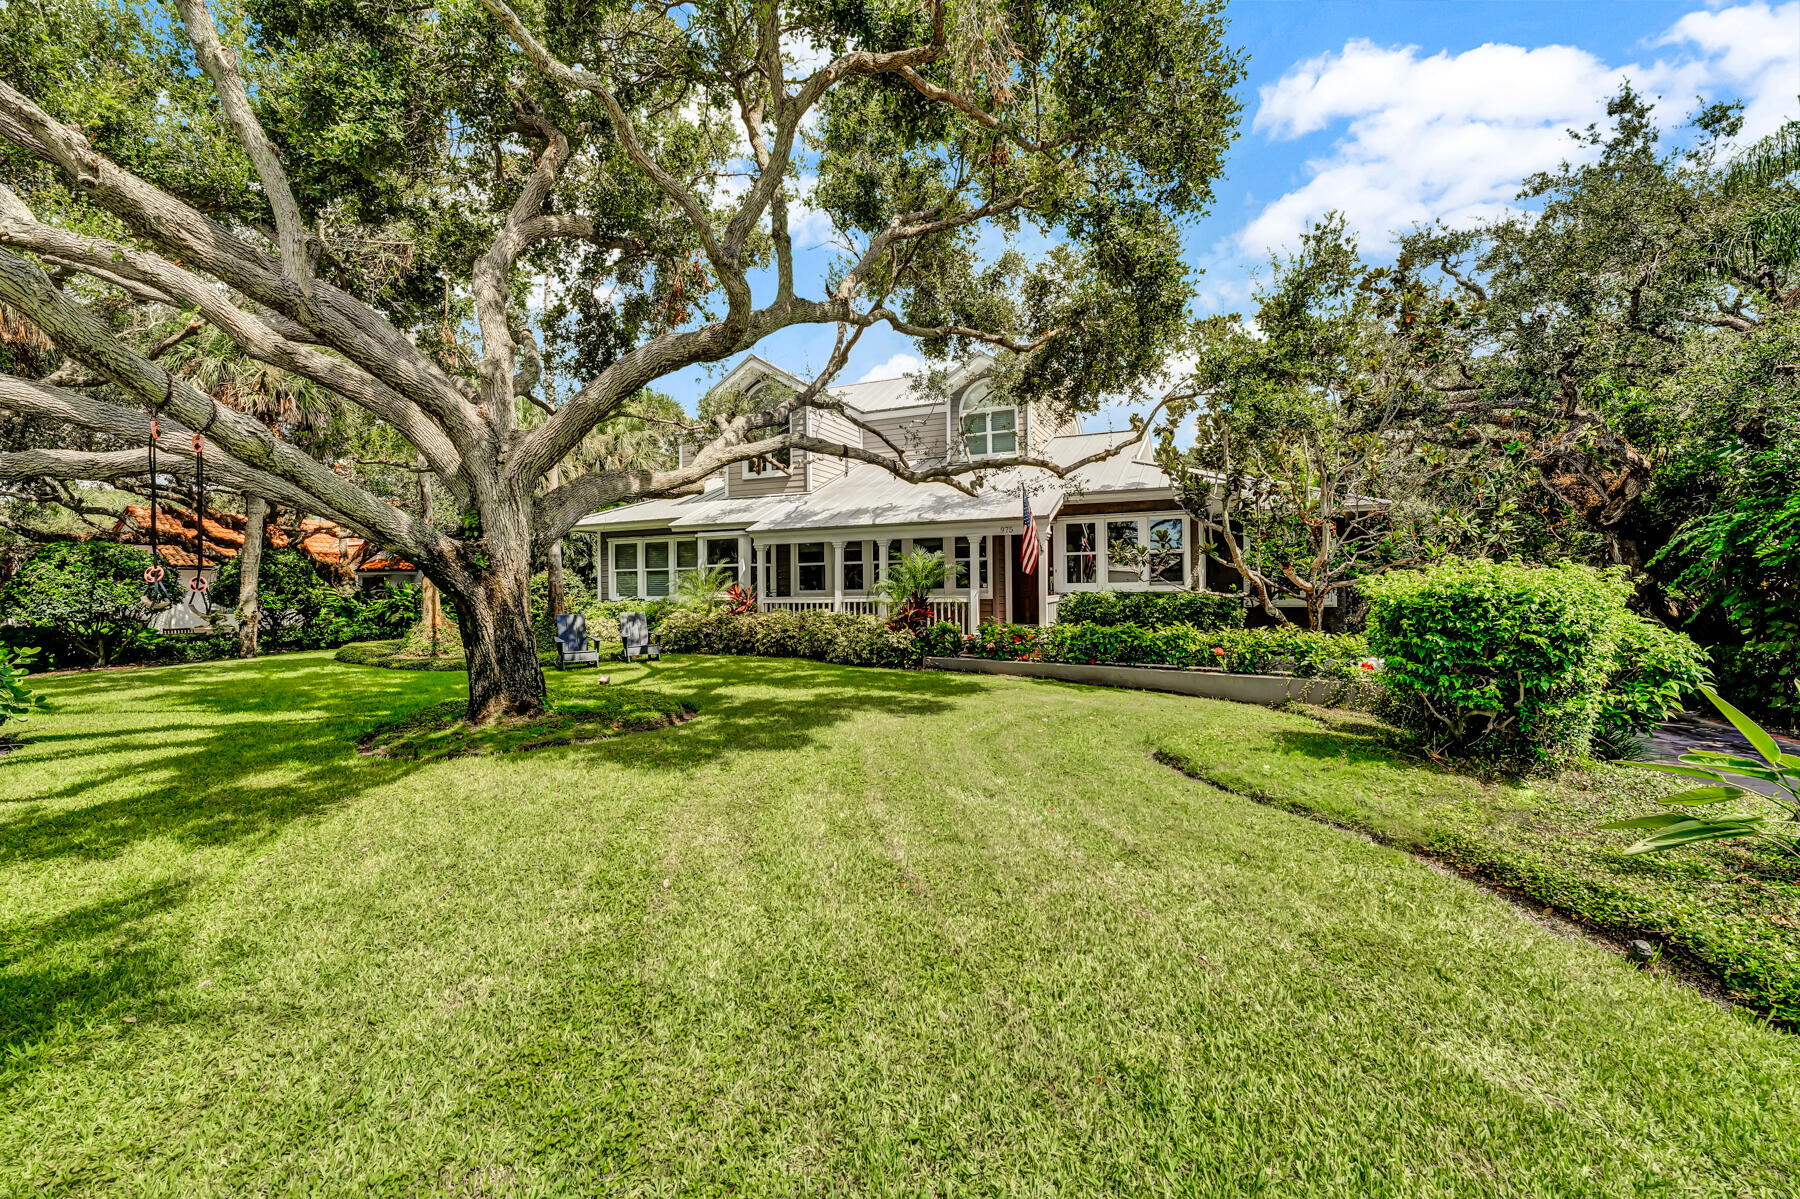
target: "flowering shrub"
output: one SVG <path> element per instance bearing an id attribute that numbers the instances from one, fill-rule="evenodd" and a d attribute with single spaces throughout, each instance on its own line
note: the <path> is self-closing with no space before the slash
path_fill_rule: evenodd
<path id="1" fill-rule="evenodd" d="M 1085 664 L 1151 665 L 1215 669 L 1233 673 L 1285 673 L 1303 677 L 1353 679 L 1371 674 L 1361 666 L 1368 654 L 1366 639 L 1356 635 L 1314 633 L 1294 628 L 1216 629 L 1209 632 L 1180 625 L 1157 629 L 1128 625 L 1111 626 L 1060 623 L 1049 628 L 984 623 L 976 634 L 961 638 L 954 625 L 937 625 L 943 639 L 924 651 L 929 656 L 946 656 L 960 651 L 963 656 L 1004 661 L 1046 661 Z"/>
<path id="2" fill-rule="evenodd" d="M 921 655 L 929 657 L 956 656 L 962 651 L 964 638 L 959 625 L 945 621 L 922 627 L 916 634 L 916 644 Z"/>
<path id="3" fill-rule="evenodd" d="M 961 653 L 965 656 L 992 660 L 1013 661 L 1037 660 L 1040 656 L 1049 630 L 1032 626 L 983 622 L 976 634 L 962 639 Z"/>
<path id="4" fill-rule="evenodd" d="M 1057 619 L 1058 624 L 1129 625 L 1158 628 L 1182 625 L 1202 629 L 1241 628 L 1245 620 L 1245 608 L 1240 595 L 1208 592 L 1132 592 L 1099 591 L 1069 593 L 1058 600 Z"/>

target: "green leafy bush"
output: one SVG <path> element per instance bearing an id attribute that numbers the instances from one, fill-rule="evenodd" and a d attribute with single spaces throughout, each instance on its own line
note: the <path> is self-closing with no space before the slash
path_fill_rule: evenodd
<path id="1" fill-rule="evenodd" d="M 1637 614 L 1626 611 L 1614 627 L 1615 643 L 1611 668 L 1605 681 L 1595 736 L 1595 745 L 1628 748 L 1654 725 L 1682 707 L 1687 697 L 1701 691 L 1710 681 L 1706 651 L 1687 636 Z"/>
<path id="2" fill-rule="evenodd" d="M 1393 574 L 1367 581 L 1369 641 L 1385 660 L 1382 679 L 1394 701 L 1394 715 L 1445 750 L 1518 769 L 1557 766 L 1588 752 L 1591 737 L 1607 707 L 1606 690 L 1626 622 L 1629 584 L 1621 575 L 1577 565 L 1549 567 L 1451 559 L 1425 571 Z M 1619 708 L 1642 707 L 1660 683 L 1637 688 Z M 1640 638 L 1648 653 L 1652 638 Z"/>
<path id="3" fill-rule="evenodd" d="M 401 637 L 420 618 L 421 590 L 416 584 L 386 582 L 366 589 L 336 584 L 321 576 L 311 560 L 291 548 L 277 548 L 265 553 L 258 575 L 258 604 L 265 614 L 293 614 L 286 620 L 272 620 L 258 638 L 263 652 L 336 647 L 348 642 Z M 233 557 L 222 564 L 210 592 L 212 604 L 227 612 L 236 605 L 240 582 L 241 561 Z M 232 657 L 237 651 L 236 638 L 198 638 L 204 657 Z M 216 642 L 216 652 L 205 652 L 205 645 Z"/>
<path id="4" fill-rule="evenodd" d="M 805 658 L 847 665 L 906 667 L 915 666 L 919 652 L 913 634 L 888 628 L 874 617 L 817 611 L 774 611 L 733 615 L 723 611 L 677 609 L 665 613 L 656 631 L 664 651 Z"/>
<path id="5" fill-rule="evenodd" d="M 153 642 L 156 635 L 149 630 L 144 573 L 151 561 L 147 552 L 113 542 L 57 542 L 41 546 L 21 565 L 0 595 L 0 617 L 23 632 L 54 661 L 105 666 L 132 650 Z"/>
<path id="6" fill-rule="evenodd" d="M 961 626 L 955 622 L 941 621 L 918 630 L 916 634 L 916 644 L 921 655 L 931 657 L 956 656 L 961 652 L 964 639 Z"/>
<path id="7" fill-rule="evenodd" d="M 47 704 L 43 697 L 35 692 L 25 681 L 30 661 L 38 652 L 30 649 L 15 651 L 0 645 L 0 729 L 9 723 L 26 721 L 32 713 L 46 710 Z"/>
<path id="8" fill-rule="evenodd" d="M 1098 591 L 1070 593 L 1059 598 L 1056 617 L 1057 624 L 1134 625 L 1155 628 L 1183 625 L 1201 629 L 1241 628 L 1245 621 L 1245 609 L 1240 595 L 1211 592 L 1151 592 Z"/>
<path id="9" fill-rule="evenodd" d="M 958 638 L 962 656 L 1009 661 L 1037 660 L 1087 664 L 1146 665 L 1215 669 L 1232 673 L 1273 673 L 1346 680 L 1366 675 L 1367 641 L 1359 635 L 1315 633 L 1294 627 L 1198 629 L 1183 625 L 1154 628 L 1125 625 L 1058 624 L 1049 628 L 984 623 L 975 635 Z M 957 636 L 955 625 L 946 625 L 951 636 Z"/>

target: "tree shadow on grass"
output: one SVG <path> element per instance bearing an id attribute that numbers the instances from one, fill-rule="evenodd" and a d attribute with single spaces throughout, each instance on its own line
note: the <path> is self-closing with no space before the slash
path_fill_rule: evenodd
<path id="1" fill-rule="evenodd" d="M 790 752 L 818 743 L 837 725 L 869 712 L 905 718 L 920 718 L 942 713 L 983 688 L 979 679 L 942 672 L 842 666 L 792 659 L 693 655 L 651 663 L 642 675 L 612 683 L 613 687 L 643 687 L 688 702 L 698 713 L 697 719 L 673 729 L 634 735 L 624 741 L 569 748 L 574 752 L 616 752 L 630 755 L 635 763 L 677 770 L 693 769 L 722 758 Z"/>
<path id="2" fill-rule="evenodd" d="M 60 708 L 90 727 L 54 732 L 54 715 L 7 764 L 15 790 L 0 792 L 0 864 L 68 857 L 94 859 L 111 857 L 146 839 L 169 836 L 190 844 L 221 844 L 271 832 L 287 822 L 316 813 L 418 768 L 409 763 L 361 763 L 354 753 L 354 740 L 367 728 L 432 701 L 439 689 L 385 672 L 274 658 L 205 668 L 188 667 L 129 673 L 59 689 Z M 102 712 L 118 727 L 96 731 L 91 722 Z"/>
<path id="3" fill-rule="evenodd" d="M 30 1050 L 45 1042 L 83 1034 L 98 1016 L 110 1016 L 124 1028 L 126 1015 L 142 1022 L 164 1007 L 183 979 L 165 929 L 153 933 L 149 925 L 184 902 L 187 882 L 161 884 L 75 908 L 38 923 L 0 923 L 0 1093 L 21 1080 L 42 1063 Z"/>

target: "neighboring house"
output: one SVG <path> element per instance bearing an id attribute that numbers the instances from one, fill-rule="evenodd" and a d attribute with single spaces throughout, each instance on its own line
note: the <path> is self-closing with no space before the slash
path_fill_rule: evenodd
<path id="1" fill-rule="evenodd" d="M 367 587 L 384 583 L 419 583 L 423 575 L 414 565 L 380 550 L 335 522 L 307 517 L 294 529 L 271 523 L 264 528 L 268 548 L 294 548 L 328 576 Z M 160 505 L 154 522 L 158 551 L 172 575 L 171 589 L 186 594 L 191 579 L 201 571 L 199 552 L 203 547 L 206 565 L 203 572 L 208 581 L 216 580 L 220 564 L 239 555 L 245 542 L 245 515 L 210 509 L 204 519 L 204 547 L 193 511 Z M 152 515 L 147 505 L 128 505 L 112 533 L 122 543 L 149 548 Z"/>
<path id="2" fill-rule="evenodd" d="M 910 484 L 879 466 L 794 450 L 780 458 L 735 463 L 708 482 L 703 493 L 634 503 L 591 514 L 574 527 L 596 538 L 597 590 L 604 599 L 656 598 L 672 593 L 681 574 L 719 565 L 754 588 L 763 609 L 818 609 L 879 615 L 874 589 L 890 563 L 915 548 L 944 554 L 948 578 L 931 603 L 940 616 L 972 629 L 981 621 L 1051 624 L 1059 597 L 1075 591 L 1201 588 L 1209 581 L 1196 523 L 1180 509 L 1146 439 L 1061 478 L 1036 467 L 998 471 L 971 497 L 943 484 Z M 948 399 L 923 397 L 906 378 L 837 386 L 830 391 L 861 420 L 906 453 L 914 468 L 954 458 L 973 460 L 1028 452 L 1066 466 L 1135 437 L 1130 431 L 1084 433 L 1078 421 L 1055 422 L 1040 403 L 1015 407 L 992 402 L 982 378 L 990 362 L 984 357 L 950 377 Z M 834 413 L 806 409 L 795 416 L 795 430 L 891 454 L 880 438 Z M 751 394 L 761 385 L 800 389 L 803 381 L 752 355 L 714 389 Z M 1153 579 L 1112 558 L 1109 547 L 1121 541 L 1168 547 L 1167 563 Z M 1039 537 L 1038 571 L 1021 571 L 1022 488 L 1028 491 Z M 1238 590 L 1236 575 L 1212 565 L 1214 589 Z"/>

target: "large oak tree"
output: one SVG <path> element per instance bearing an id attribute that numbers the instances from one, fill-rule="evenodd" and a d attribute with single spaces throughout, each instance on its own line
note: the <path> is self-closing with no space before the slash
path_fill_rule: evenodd
<path id="1" fill-rule="evenodd" d="M 826 388 L 865 329 L 895 329 L 938 360 L 983 348 L 1001 356 L 1000 385 L 1070 413 L 1147 390 L 1184 325 L 1189 288 L 1176 230 L 1207 203 L 1236 119 L 1240 59 L 1224 46 L 1219 0 L 876 0 L 675 4 L 556 0 L 542 9 L 496 0 L 399 7 L 366 0 L 246 0 L 241 9 L 177 0 L 169 15 L 122 0 L 13 0 L 0 43 L 0 303 L 33 323 L 63 358 L 52 378 L 0 374 L 0 407 L 69 428 L 71 445 L 0 455 L 0 478 L 141 479 L 152 412 L 179 463 L 191 430 L 204 433 L 208 472 L 224 486 L 338 520 L 418 564 L 456 602 L 469 660 L 471 719 L 540 711 L 544 693 L 526 608 L 530 566 L 585 513 L 614 502 L 688 489 L 730 462 L 790 448 L 877 463 L 905 479 L 969 488 L 973 466 L 807 436 L 795 414 L 836 405 Z M 259 362 L 308 380 L 369 414 L 412 447 L 460 510 L 436 524 L 368 490 L 164 369 L 119 311 L 148 304 L 198 316 Z M 560 469 L 585 438 L 670 373 L 739 355 L 785 327 L 835 326 L 835 348 L 814 381 L 770 410 L 716 417 L 683 432 L 700 446 L 683 467 L 664 469 Z M 820 279 L 798 278 L 794 224 L 802 204 L 828 217 L 840 250 Z M 518 419 L 548 368 L 573 381 L 543 420 Z"/>

